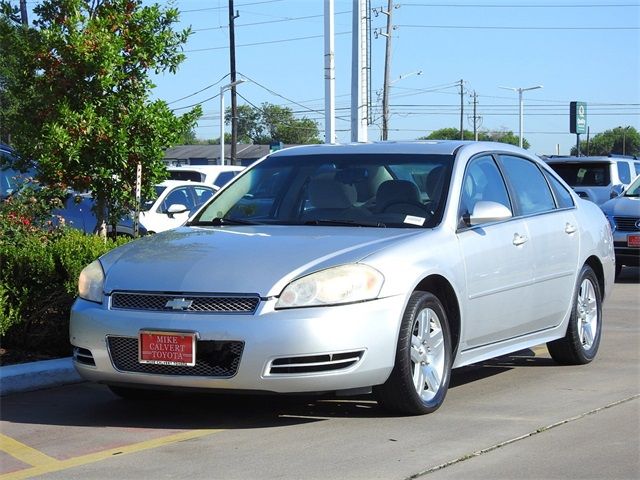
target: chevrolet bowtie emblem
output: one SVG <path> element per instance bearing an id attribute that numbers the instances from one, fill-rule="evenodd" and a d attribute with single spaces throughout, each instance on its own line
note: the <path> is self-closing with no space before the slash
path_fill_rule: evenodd
<path id="1" fill-rule="evenodd" d="M 174 310 L 185 310 L 189 308 L 193 304 L 193 300 L 188 300 L 184 298 L 175 298 L 165 303 L 165 308 L 170 308 Z"/>

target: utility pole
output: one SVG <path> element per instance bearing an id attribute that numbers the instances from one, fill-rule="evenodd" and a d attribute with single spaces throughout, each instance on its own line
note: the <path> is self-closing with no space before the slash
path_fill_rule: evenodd
<path id="1" fill-rule="evenodd" d="M 391 60 L 391 43 L 393 26 L 392 25 L 393 0 L 388 0 L 388 6 L 387 11 L 381 10 L 387 17 L 386 33 L 381 34 L 386 37 L 385 64 L 384 71 L 383 98 L 383 113 L 382 136 L 382 140 L 388 140 L 389 110 L 389 99 Z"/>
<path id="2" fill-rule="evenodd" d="M 325 29 L 324 33 L 325 63 L 324 67 L 325 71 L 325 143 L 331 144 L 335 142 L 335 68 L 334 45 L 334 0 L 325 0 L 324 5 L 324 23 Z"/>
<path id="3" fill-rule="evenodd" d="M 27 5 L 27 4 L 26 0 L 20 0 L 20 8 L 21 22 L 23 26 L 28 26 Z"/>
<path id="4" fill-rule="evenodd" d="M 464 127 L 463 123 L 464 113 L 464 92 L 463 79 L 461 79 L 460 82 L 460 139 L 464 141 Z"/>
<path id="5" fill-rule="evenodd" d="M 474 136 L 474 140 L 478 142 L 478 127 L 477 106 L 477 94 L 474 90 L 473 97 L 473 120 Z"/>
<path id="6" fill-rule="evenodd" d="M 236 72 L 235 49 L 235 35 L 234 24 L 235 20 L 239 15 L 238 11 L 234 11 L 234 0 L 229 0 L 229 30 L 230 52 L 230 64 L 231 104 L 231 141 L 230 164 L 233 165 L 237 164 L 236 158 L 237 146 L 237 129 L 238 117 L 236 91 Z M 220 114 L 224 115 L 224 111 Z M 221 138 L 221 145 L 223 141 Z"/>
<path id="7" fill-rule="evenodd" d="M 368 64 L 368 36 L 367 32 L 368 24 L 368 12 L 366 7 L 367 3 L 366 0 L 353 0 L 352 23 L 352 67 L 351 90 L 351 142 L 366 142 L 368 137 L 367 127 L 368 127 L 368 75 L 369 69 Z"/>

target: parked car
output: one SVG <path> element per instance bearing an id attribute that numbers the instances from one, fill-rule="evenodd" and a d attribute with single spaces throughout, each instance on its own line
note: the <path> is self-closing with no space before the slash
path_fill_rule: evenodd
<path id="1" fill-rule="evenodd" d="M 8 146 L 4 144 L 0 144 L 0 201 L 19 191 L 22 186 L 35 176 L 35 170 L 31 167 L 25 171 L 21 171 L 14 167 L 15 158 L 12 149 Z"/>
<path id="2" fill-rule="evenodd" d="M 167 180 L 155 187 L 156 198 L 142 200 L 139 222 L 149 233 L 155 233 L 180 226 L 202 205 L 215 194 L 217 188 L 198 182 Z"/>
<path id="3" fill-rule="evenodd" d="M 438 409 L 447 394 L 451 369 L 546 343 L 552 357 L 561 364 L 587 364 L 596 356 L 602 335 L 602 301 L 612 288 L 615 267 L 611 228 L 597 205 L 580 199 L 548 166 L 522 149 L 496 142 L 426 142 L 304 146 L 276 152 L 259 161 L 217 194 L 183 227 L 139 240 L 109 252 L 83 270 L 79 282 L 79 297 L 72 308 L 70 334 L 76 368 L 85 379 L 105 384 L 120 396 L 154 395 L 154 389 L 192 388 L 225 391 L 374 393 L 384 408 L 405 414 L 424 414 Z"/>
<path id="4" fill-rule="evenodd" d="M 173 166 L 166 168 L 169 174 L 169 178 L 174 180 L 191 181 L 199 182 L 214 186 L 219 189 L 240 173 L 245 167 L 240 166 L 220 165 L 186 165 L 182 166 Z"/>
<path id="5" fill-rule="evenodd" d="M 616 156 L 612 155 L 607 157 L 548 157 L 544 160 L 562 177 L 565 182 L 573 188 L 580 197 L 590 200 L 597 204 L 601 204 L 618 195 L 625 187 L 629 185 L 634 177 L 640 173 L 640 160 L 633 157 Z"/>
<path id="6" fill-rule="evenodd" d="M 88 234 L 96 233 L 97 219 L 94 210 L 95 201 L 90 193 L 79 193 L 71 191 L 67 194 L 63 201 L 63 207 L 52 210 L 52 216 L 54 223 L 59 224 L 63 221 L 66 226 L 80 230 Z M 134 236 L 134 228 L 132 216 L 127 216 L 119 220 L 115 227 L 117 235 L 132 237 Z M 138 230 L 138 235 L 144 235 L 148 233 L 143 225 L 139 225 Z M 113 225 L 107 225 L 107 233 L 113 232 Z"/>
<path id="7" fill-rule="evenodd" d="M 640 266 L 640 174 L 621 195 L 604 203 L 601 207 L 611 225 L 613 232 L 614 245 L 616 261 L 616 276 L 620 273 L 622 266 Z"/>

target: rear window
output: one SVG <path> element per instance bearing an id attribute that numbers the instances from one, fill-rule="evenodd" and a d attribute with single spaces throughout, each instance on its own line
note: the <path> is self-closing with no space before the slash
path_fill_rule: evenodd
<path id="1" fill-rule="evenodd" d="M 169 173 L 169 179 L 175 180 L 201 182 L 203 181 L 203 175 L 199 172 L 186 170 L 182 171 L 170 170 Z"/>
<path id="2" fill-rule="evenodd" d="M 588 187 L 603 186 L 607 186 L 611 184 L 610 171 L 610 163 L 600 163 L 591 162 L 587 163 L 557 163 L 548 165 L 571 187 L 590 186 Z"/>

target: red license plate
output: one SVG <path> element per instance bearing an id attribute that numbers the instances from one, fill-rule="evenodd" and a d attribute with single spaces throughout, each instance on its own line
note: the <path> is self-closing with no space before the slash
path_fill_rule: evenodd
<path id="1" fill-rule="evenodd" d="M 627 240 L 628 247 L 640 247 L 640 235 L 628 235 Z"/>
<path id="2" fill-rule="evenodd" d="M 139 362 L 147 364 L 172 365 L 183 366 L 195 366 L 196 344 L 196 334 L 192 333 L 151 331 L 140 331 L 139 336 Z"/>

